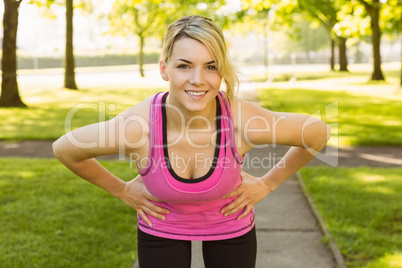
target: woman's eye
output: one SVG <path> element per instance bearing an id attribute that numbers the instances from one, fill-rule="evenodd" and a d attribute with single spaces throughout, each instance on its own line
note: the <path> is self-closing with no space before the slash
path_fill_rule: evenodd
<path id="1" fill-rule="evenodd" d="M 210 70 L 216 71 L 217 69 L 217 67 L 212 65 L 213 66 L 208 66 L 207 69 Z"/>
<path id="2" fill-rule="evenodd" d="M 189 68 L 189 66 L 185 64 L 180 64 L 182 65 L 178 65 L 177 68 L 181 69 L 185 69 Z"/>

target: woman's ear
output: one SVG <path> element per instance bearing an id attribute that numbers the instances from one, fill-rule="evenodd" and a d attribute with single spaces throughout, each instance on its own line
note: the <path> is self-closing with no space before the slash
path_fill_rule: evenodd
<path id="1" fill-rule="evenodd" d="M 167 74 L 167 68 L 166 64 L 164 60 L 160 60 L 159 65 L 160 74 L 163 80 L 168 81 L 169 81 L 169 78 Z"/>

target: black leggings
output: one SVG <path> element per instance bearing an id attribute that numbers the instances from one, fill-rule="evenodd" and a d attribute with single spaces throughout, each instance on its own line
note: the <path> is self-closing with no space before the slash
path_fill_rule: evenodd
<path id="1" fill-rule="evenodd" d="M 191 241 L 167 239 L 154 236 L 145 233 L 138 229 L 138 248 L 139 268 L 191 268 Z M 205 268 L 254 268 L 256 260 L 256 237 L 255 228 L 244 235 L 232 239 L 211 241 L 203 241 L 203 255 Z"/>

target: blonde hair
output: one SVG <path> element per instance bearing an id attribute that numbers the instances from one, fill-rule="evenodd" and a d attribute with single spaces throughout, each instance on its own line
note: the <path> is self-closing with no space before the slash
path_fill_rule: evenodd
<path id="1" fill-rule="evenodd" d="M 170 59 L 175 41 L 184 38 L 191 38 L 200 42 L 207 47 L 214 57 L 217 64 L 219 74 L 224 80 L 226 87 L 226 94 L 229 99 L 232 99 L 238 89 L 239 81 L 235 69 L 231 63 L 224 36 L 221 30 L 211 19 L 197 15 L 193 15 L 191 16 L 183 17 L 178 20 L 169 26 L 165 35 L 161 55 L 161 60 L 163 60 L 167 63 Z"/>

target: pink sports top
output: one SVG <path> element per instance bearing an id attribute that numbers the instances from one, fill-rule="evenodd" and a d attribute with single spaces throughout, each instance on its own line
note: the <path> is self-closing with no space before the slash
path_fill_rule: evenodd
<path id="1" fill-rule="evenodd" d="M 142 169 L 138 168 L 145 186 L 151 194 L 166 203 L 153 202 L 160 206 L 169 209 L 170 213 L 166 215 L 166 220 L 160 220 L 148 215 L 153 224 L 152 227 L 147 225 L 138 213 L 138 226 L 143 232 L 160 237 L 183 240 L 219 240 L 232 238 L 240 236 L 251 230 L 254 225 L 254 209 L 242 220 L 236 220 L 243 211 L 226 217 L 219 212 L 236 198 L 221 199 L 241 184 L 241 171 L 243 159 L 238 153 L 235 144 L 233 123 L 229 101 L 221 91 L 216 97 L 217 111 L 216 121 L 217 125 L 217 135 L 215 153 L 210 169 L 204 176 L 194 179 L 183 179 L 174 172 L 168 156 L 165 102 L 169 92 L 156 94 L 151 103 L 149 120 L 150 128 L 150 148 L 147 166 Z"/>

